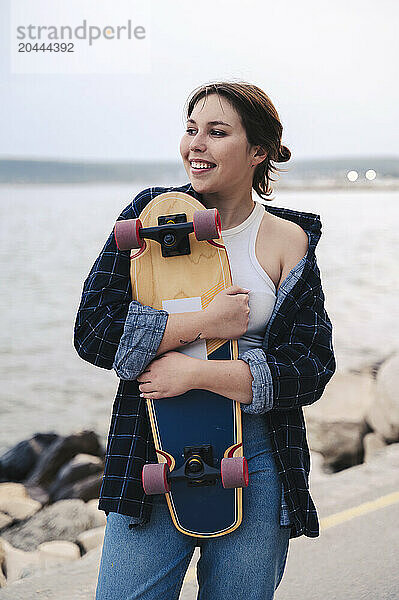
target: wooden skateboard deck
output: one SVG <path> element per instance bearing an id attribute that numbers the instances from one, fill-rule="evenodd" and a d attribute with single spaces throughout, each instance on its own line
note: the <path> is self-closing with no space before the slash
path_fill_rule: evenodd
<path id="1" fill-rule="evenodd" d="M 142 249 L 131 249 L 131 278 L 133 298 L 143 304 L 174 313 L 204 309 L 219 291 L 232 285 L 228 257 L 222 238 L 199 241 L 192 232 L 189 236 L 190 254 L 164 257 L 159 242 L 147 238 Z M 158 400 L 146 399 L 158 463 L 168 462 L 170 470 L 179 469 L 185 462 L 184 448 L 211 446 L 213 466 L 220 469 L 221 458 L 243 456 L 241 416 L 240 403 L 206 390 L 191 390 L 182 395 Z M 220 536 L 229 533 L 238 527 L 242 520 L 242 487 L 224 488 L 219 478 L 211 484 L 192 484 L 183 479 L 172 482 L 171 491 L 165 494 L 172 520 L 177 529 L 187 535 L 204 538 Z M 143 228 L 159 226 L 158 216 L 185 214 L 188 222 L 193 221 L 194 212 L 206 208 L 190 195 L 180 192 L 167 192 L 156 197 L 146 205 L 139 217 Z M 198 340 L 175 350 L 206 360 L 230 360 L 239 358 L 237 340 Z"/>

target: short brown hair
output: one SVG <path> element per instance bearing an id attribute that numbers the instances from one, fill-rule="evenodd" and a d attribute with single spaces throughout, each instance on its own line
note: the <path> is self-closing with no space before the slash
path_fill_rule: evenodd
<path id="1" fill-rule="evenodd" d="M 268 200 L 273 190 L 269 182 L 274 181 L 271 177 L 271 173 L 284 170 L 276 167 L 273 163 L 287 162 L 291 156 L 290 150 L 285 146 L 281 145 L 281 137 L 283 128 L 278 113 L 271 100 L 262 89 L 245 81 L 235 82 L 221 81 L 202 85 L 195 89 L 187 100 L 185 109 L 186 119 L 190 117 L 196 103 L 202 98 L 215 93 L 226 98 L 236 110 L 240 116 L 246 133 L 248 143 L 252 145 L 259 145 L 267 152 L 267 156 L 261 163 L 256 166 L 253 178 L 252 187 L 260 197 Z"/>

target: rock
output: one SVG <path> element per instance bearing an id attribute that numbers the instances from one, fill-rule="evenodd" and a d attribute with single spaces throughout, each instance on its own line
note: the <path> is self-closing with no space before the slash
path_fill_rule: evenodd
<path id="1" fill-rule="evenodd" d="M 384 439 L 377 433 L 372 432 L 365 435 L 363 439 L 364 455 L 364 462 L 368 462 L 370 460 L 386 448 L 386 443 Z"/>
<path id="2" fill-rule="evenodd" d="M 32 499 L 27 492 L 24 485 L 20 483 L 8 482 L 0 483 L 0 530 L 11 525 L 11 523 L 17 520 L 22 520 L 30 517 L 42 508 L 42 504 Z"/>
<path id="3" fill-rule="evenodd" d="M 30 498 L 19 499 L 11 498 L 7 500 L 5 499 L 0 499 L 0 511 L 7 514 L 14 520 L 22 520 L 26 519 L 30 517 L 42 508 L 42 504 Z"/>
<path id="4" fill-rule="evenodd" d="M 336 472 L 359 464 L 363 462 L 364 454 L 362 440 L 367 431 L 366 423 L 320 422 L 319 423 L 310 425 L 309 430 L 312 436 L 313 442 L 312 448 L 322 454 L 324 459 L 323 468 L 324 472 Z"/>
<path id="5" fill-rule="evenodd" d="M 71 483 L 103 470 L 104 462 L 100 457 L 82 453 L 77 455 L 60 469 L 57 475 L 57 480 L 64 484 Z"/>
<path id="6" fill-rule="evenodd" d="M 60 437 L 55 440 L 39 460 L 30 476 L 26 479 L 25 483 L 28 488 L 34 486 L 47 487 L 53 482 L 59 469 L 68 461 L 76 455 L 80 453 L 86 453 L 102 457 L 104 452 L 99 442 L 97 434 L 93 431 L 85 431 L 65 437 Z"/>
<path id="7" fill-rule="evenodd" d="M 369 429 L 365 421 L 365 416 L 369 406 L 373 399 L 373 392 L 375 384 L 372 375 L 365 373 L 357 374 L 337 372 L 327 387 L 321 399 L 312 405 L 304 407 L 310 449 L 314 451 L 321 453 L 324 459 L 324 470 L 334 472 L 362 463 L 364 455 L 362 440 Z"/>
<path id="8" fill-rule="evenodd" d="M 10 526 L 13 522 L 13 518 L 8 515 L 9 514 L 1 513 L 0 511 L 0 530 Z"/>
<path id="9" fill-rule="evenodd" d="M 76 541 L 79 545 L 83 551 L 82 553 L 84 554 L 96 547 L 102 545 L 104 537 L 105 530 L 105 526 L 101 526 L 83 532 L 79 535 Z"/>
<path id="10" fill-rule="evenodd" d="M 60 469 L 55 480 L 48 489 L 51 499 L 54 500 L 66 497 L 80 497 L 82 496 L 61 495 L 56 493 L 60 490 L 67 487 L 72 488 L 71 484 L 81 480 L 87 479 L 89 476 L 100 473 L 102 474 L 104 469 L 104 461 L 97 456 L 86 454 L 79 454 L 75 456 Z M 90 499 L 97 497 L 92 495 L 91 495 Z"/>
<path id="11" fill-rule="evenodd" d="M 0 483 L 0 501 L 4 499 L 9 499 L 13 498 L 18 499 L 25 499 L 30 497 L 23 483 L 8 482 Z"/>
<path id="12" fill-rule="evenodd" d="M 45 569 L 54 566 L 58 566 L 66 562 L 75 561 L 81 557 L 80 550 L 78 545 L 69 541 L 52 541 L 43 543 L 38 546 L 37 550 L 39 557 L 40 568 Z"/>
<path id="13" fill-rule="evenodd" d="M 43 488 L 40 486 L 30 485 L 26 485 L 25 483 L 25 487 L 29 495 L 32 499 L 37 501 L 41 503 L 42 506 L 48 505 L 49 501 L 49 495 L 47 491 Z"/>
<path id="14" fill-rule="evenodd" d="M 104 511 L 98 509 L 98 504 L 99 500 L 100 499 L 96 498 L 89 501 L 88 501 L 86 506 L 91 510 L 93 515 L 95 526 L 96 527 L 103 526 L 101 525 L 106 525 L 106 516 Z"/>
<path id="15" fill-rule="evenodd" d="M 311 483 L 313 483 L 326 478 L 330 478 L 331 473 L 329 469 L 325 468 L 323 455 L 318 452 L 310 451 L 310 460 L 311 466 L 309 478 Z"/>
<path id="16" fill-rule="evenodd" d="M 93 528 L 95 522 L 92 509 L 85 504 L 82 500 L 76 499 L 58 501 L 52 505 L 44 507 L 41 511 L 32 516 L 29 520 L 12 526 L 2 532 L 2 537 L 16 548 L 26 551 L 34 551 L 40 543 L 56 540 L 63 540 L 74 542 L 79 534 L 83 531 Z"/>
<path id="17" fill-rule="evenodd" d="M 23 483 L 8 482 L 0 483 L 0 507 L 3 502 L 11 500 L 19 501 L 23 500 L 28 501 L 31 506 L 36 506 L 38 510 L 48 502 L 48 494 L 43 490 L 39 488 L 27 488 Z M 30 516 L 27 513 L 26 517 L 20 517 L 23 518 Z M 35 501 L 35 504 L 31 503 Z M 38 502 L 40 506 L 36 504 Z M 1 507 L 0 510 L 4 510 Z"/>
<path id="18" fill-rule="evenodd" d="M 396 353 L 385 361 L 377 373 L 376 380 L 376 388 L 374 401 L 370 406 L 366 415 L 366 420 L 372 430 L 378 433 L 388 443 L 399 442 L 399 354 Z"/>
<path id="19" fill-rule="evenodd" d="M 103 473 L 101 472 L 61 488 L 54 493 L 53 500 L 56 501 L 68 498 L 79 498 L 85 501 L 98 497 L 102 481 Z"/>
<path id="20" fill-rule="evenodd" d="M 3 581 L 3 585 L 8 584 L 53 566 L 58 566 L 66 562 L 70 562 L 80 558 L 80 549 L 77 545 L 68 541 L 57 541 L 41 543 L 35 551 L 24 551 L 14 547 L 4 538 L 0 538 L 0 548 L 3 556 L 2 565 L 7 577 Z"/>
<path id="21" fill-rule="evenodd" d="M 5 572 L 7 584 L 11 583 L 22 578 L 29 576 L 35 573 L 40 569 L 39 556 L 37 550 L 30 552 L 23 551 L 14 547 L 6 540 L 2 537 L 0 540 L 0 545 L 3 547 L 4 557 L 3 567 Z"/>
<path id="22" fill-rule="evenodd" d="M 32 438 L 20 442 L 15 446 L 6 451 L 0 459 L 0 481 L 22 481 L 34 467 L 43 450 L 45 449 L 59 437 L 54 433 L 36 433 Z"/>
<path id="23" fill-rule="evenodd" d="M 370 361 L 362 362 L 362 365 L 357 368 L 352 368 L 349 370 L 353 373 L 364 374 L 371 374 L 375 380 L 378 371 L 383 363 L 391 356 L 396 353 L 394 352 L 387 355 L 383 348 L 375 352 L 374 358 Z"/>
<path id="24" fill-rule="evenodd" d="M 4 573 L 5 571 L 5 558 L 6 556 L 5 545 L 3 542 L 1 536 L 0 538 L 0 588 L 4 587 L 6 584 L 6 578 Z"/>

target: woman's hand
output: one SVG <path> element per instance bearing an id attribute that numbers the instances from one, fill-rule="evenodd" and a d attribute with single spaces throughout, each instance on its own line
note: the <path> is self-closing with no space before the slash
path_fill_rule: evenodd
<path id="1" fill-rule="evenodd" d="M 140 383 L 139 387 L 142 397 L 152 399 L 166 398 L 180 395 L 192 389 L 196 389 L 197 377 L 199 363 L 202 359 L 197 359 L 176 351 L 169 351 L 153 359 L 142 373 L 137 377 L 137 381 Z"/>
<path id="2" fill-rule="evenodd" d="M 223 339 L 238 339 L 246 333 L 248 328 L 250 311 L 249 306 L 249 290 L 237 285 L 232 285 L 216 294 L 212 300 L 204 310 L 208 318 L 209 327 L 211 327 L 212 337 Z"/>

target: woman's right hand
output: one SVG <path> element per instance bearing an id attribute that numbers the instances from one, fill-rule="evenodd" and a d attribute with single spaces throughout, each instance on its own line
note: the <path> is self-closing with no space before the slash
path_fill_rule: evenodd
<path id="1" fill-rule="evenodd" d="M 209 337 L 223 339 L 238 339 L 246 333 L 249 321 L 249 301 L 248 290 L 237 285 L 232 285 L 217 294 L 204 310 L 209 328 Z"/>

